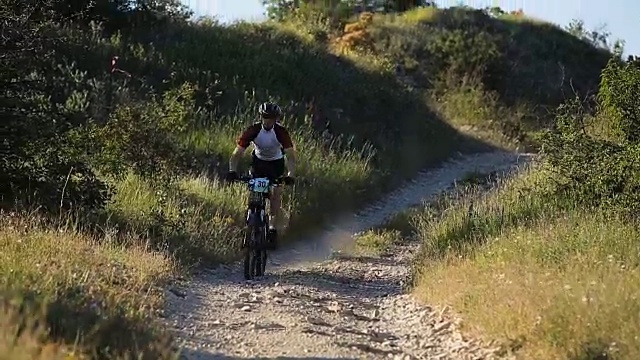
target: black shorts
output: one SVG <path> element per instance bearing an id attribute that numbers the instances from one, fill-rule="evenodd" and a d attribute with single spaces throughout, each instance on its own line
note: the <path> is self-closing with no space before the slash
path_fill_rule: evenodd
<path id="1" fill-rule="evenodd" d="M 285 162 L 283 158 L 277 160 L 269 161 L 262 160 L 256 157 L 254 152 L 252 154 L 251 171 L 252 177 L 264 177 L 268 178 L 273 181 L 277 178 L 284 176 L 285 170 Z"/>

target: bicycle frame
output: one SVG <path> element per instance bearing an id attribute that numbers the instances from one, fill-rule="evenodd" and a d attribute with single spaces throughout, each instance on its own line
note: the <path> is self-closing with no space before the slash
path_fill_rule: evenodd
<path id="1" fill-rule="evenodd" d="M 281 178 L 271 181 L 266 178 L 255 178 L 250 176 L 246 177 L 241 177 L 238 181 L 245 182 L 248 187 L 249 193 L 246 222 L 247 227 L 243 243 L 243 248 L 245 248 L 245 263 L 244 267 L 245 279 L 249 280 L 256 276 L 260 276 L 264 275 L 266 265 L 267 253 L 267 236 L 269 227 L 270 217 L 266 210 L 266 199 L 269 199 L 273 188 L 281 185 Z"/>
<path id="2" fill-rule="evenodd" d="M 270 216 L 267 212 L 266 200 L 270 198 L 273 188 L 281 186 L 280 179 L 273 182 L 270 181 L 265 178 L 257 178 L 245 177 L 240 180 L 248 184 L 249 194 L 247 209 L 246 225 L 258 228 L 263 228 L 268 229 L 270 220 Z M 263 182 L 260 184 L 255 184 L 255 182 Z"/>

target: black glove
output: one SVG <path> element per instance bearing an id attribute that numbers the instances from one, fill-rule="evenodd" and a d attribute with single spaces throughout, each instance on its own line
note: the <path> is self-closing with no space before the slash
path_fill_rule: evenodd
<path id="1" fill-rule="evenodd" d="M 237 172 L 233 171 L 229 171 L 226 175 L 226 181 L 230 182 L 238 179 L 238 175 Z"/>
<path id="2" fill-rule="evenodd" d="M 289 176 L 285 176 L 283 179 L 284 184 L 287 185 L 293 185 L 295 181 L 295 179 L 293 177 Z"/>

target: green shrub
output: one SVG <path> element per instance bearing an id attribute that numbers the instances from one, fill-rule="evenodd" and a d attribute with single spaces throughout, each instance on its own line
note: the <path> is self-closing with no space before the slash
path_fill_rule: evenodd
<path id="1" fill-rule="evenodd" d="M 599 94 L 599 103 L 601 104 L 604 115 L 609 118 L 613 127 L 628 144 L 637 144 L 640 140 L 640 100 L 637 95 L 640 90 L 640 63 L 632 59 L 622 64 L 617 59 L 613 58 L 609 62 L 602 75 L 601 87 Z"/>
<path id="2" fill-rule="evenodd" d="M 600 120 L 607 121 L 607 126 L 615 130 L 622 140 L 621 142 L 599 138 L 587 132 L 585 125 L 588 114 L 578 99 L 570 101 L 559 108 L 556 128 L 545 132 L 541 138 L 543 143 L 543 150 L 549 163 L 557 174 L 558 192 L 578 199 L 588 206 L 606 206 L 620 209 L 628 214 L 636 214 L 640 204 L 640 175 L 640 167 L 638 161 L 640 154 L 640 145 L 637 141 L 638 108 L 640 104 L 637 97 L 628 94 L 640 86 L 640 69 L 632 63 L 621 65 L 613 58 L 603 72 L 601 90 L 598 95 L 601 100 Z"/>
<path id="3" fill-rule="evenodd" d="M 465 7 L 452 7 L 445 9 L 418 9 L 401 14 L 378 15 L 369 30 L 372 36 L 376 53 L 385 55 L 401 66 L 416 82 L 419 86 L 427 89 L 440 107 L 447 107 L 451 95 L 471 89 L 493 100 L 483 105 L 478 111 L 488 115 L 497 123 L 494 129 L 512 139 L 520 138 L 519 142 L 532 142 L 531 133 L 545 128 L 553 123 L 552 110 L 564 102 L 567 95 L 576 92 L 582 97 L 591 93 L 598 85 L 600 72 L 611 55 L 608 51 L 578 38 L 557 26 L 525 17 L 490 16 L 487 12 L 492 10 L 476 10 Z M 465 107 L 457 114 L 453 105 L 444 113 L 454 118 L 466 117 L 466 125 L 475 125 L 477 117 L 470 117 Z M 517 116 L 504 116 L 502 109 L 518 114 Z"/>

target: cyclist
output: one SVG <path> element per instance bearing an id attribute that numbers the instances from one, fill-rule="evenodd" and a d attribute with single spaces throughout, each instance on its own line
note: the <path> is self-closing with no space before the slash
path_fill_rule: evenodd
<path id="1" fill-rule="evenodd" d="M 284 176 L 284 184 L 292 184 L 296 162 L 296 155 L 294 145 L 287 129 L 278 122 L 282 115 L 281 109 L 276 103 L 266 102 L 259 106 L 258 112 L 262 120 L 249 126 L 240 134 L 237 140 L 237 145 L 229 161 L 229 171 L 227 175 L 227 180 L 232 181 L 238 178 L 237 171 L 238 164 L 247 147 L 253 142 L 254 146 L 252 153 L 251 172 L 253 177 L 265 177 L 271 180 Z M 270 199 L 270 212 L 271 218 L 268 239 L 268 243 L 273 250 L 277 247 L 277 231 L 275 225 L 281 214 L 281 188 L 275 187 L 271 190 Z M 285 177 L 285 158 L 286 160 L 287 175 Z"/>

